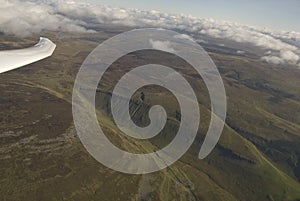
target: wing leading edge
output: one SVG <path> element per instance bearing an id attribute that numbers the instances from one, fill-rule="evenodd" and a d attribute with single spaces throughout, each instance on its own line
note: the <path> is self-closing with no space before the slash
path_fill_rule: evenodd
<path id="1" fill-rule="evenodd" d="M 54 51 L 56 47 L 56 45 L 50 40 L 46 38 L 41 37 L 39 42 L 35 45 L 32 47 L 27 48 L 23 49 L 11 50 L 0 51 L 0 73 L 6 72 L 35 62 L 51 56 Z"/>

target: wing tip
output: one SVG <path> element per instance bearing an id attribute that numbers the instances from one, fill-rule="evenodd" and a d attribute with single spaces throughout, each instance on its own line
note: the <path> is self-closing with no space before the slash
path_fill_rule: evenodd
<path id="1" fill-rule="evenodd" d="M 50 50 L 49 51 L 49 56 L 51 56 L 56 48 L 56 44 L 54 43 L 49 39 L 45 37 L 40 37 L 40 38 L 39 42 L 34 46 L 42 46 L 46 45 L 49 46 Z"/>

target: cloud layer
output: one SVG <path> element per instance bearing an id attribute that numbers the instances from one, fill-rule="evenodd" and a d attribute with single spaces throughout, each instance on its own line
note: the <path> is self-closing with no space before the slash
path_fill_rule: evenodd
<path id="1" fill-rule="evenodd" d="M 135 9 L 129 9 L 113 8 L 106 6 L 77 3 L 72 1 L 49 0 L 45 1 L 30 0 L 26 1 L 14 0 L 0 0 L 0 11 L 1 15 L 0 22 L 0 31 L 6 34 L 14 34 L 20 36 L 28 36 L 34 33 L 38 33 L 43 30 L 71 32 L 96 32 L 87 28 L 88 23 L 92 22 L 98 24 L 104 23 L 113 24 L 118 24 L 135 27 L 159 27 L 168 29 L 172 29 L 190 32 L 196 34 L 202 34 L 216 38 L 223 38 L 237 42 L 255 46 L 265 50 L 266 54 L 262 56 L 262 60 L 275 64 L 283 64 L 300 65 L 300 33 L 296 32 L 275 31 L 242 25 L 234 23 L 209 19 L 201 19 L 190 16 L 169 14 L 156 11 L 143 11 Z"/>

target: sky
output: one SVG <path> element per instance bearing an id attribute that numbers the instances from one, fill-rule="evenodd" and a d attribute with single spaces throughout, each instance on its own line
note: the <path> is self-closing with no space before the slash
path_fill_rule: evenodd
<path id="1" fill-rule="evenodd" d="M 0 0 L 0 33 L 9 35 L 11 34 L 22 37 L 27 37 L 47 31 L 89 33 L 98 33 L 97 29 L 94 29 L 88 26 L 92 21 L 94 26 L 104 24 L 128 26 L 129 27 L 156 27 L 180 31 L 189 33 L 195 36 L 207 36 L 213 38 L 232 41 L 253 47 L 259 48 L 264 51 L 260 56 L 263 61 L 274 64 L 283 65 L 287 64 L 296 66 L 300 68 L 300 31 L 296 32 L 292 32 L 288 30 L 299 30 L 299 24 L 296 19 L 300 19 L 300 13 L 296 12 L 300 0 L 297 1 L 291 0 L 287 3 L 275 0 L 268 4 L 268 0 L 255 1 L 242 3 L 236 0 L 226 0 L 227 3 L 219 3 L 215 0 L 210 0 L 206 2 L 200 2 L 203 0 L 193 1 L 172 0 L 172 6 L 164 1 L 153 0 L 146 5 L 144 0 L 129 0 L 125 2 L 118 0 L 87 0 L 94 2 L 87 4 L 86 0 Z M 175 14 L 177 13 L 184 13 L 188 15 Z M 258 27 L 259 25 L 270 29 Z M 127 8 L 137 8 L 135 9 L 125 9 Z"/>
<path id="2" fill-rule="evenodd" d="M 300 31 L 300 0 L 168 0 L 170 1 L 162 0 L 108 0 L 85 0 L 88 1 L 92 1 L 97 3 L 127 8 L 135 8 L 145 10 L 156 10 L 164 12 L 189 14 L 196 17 L 211 18 L 235 22 L 255 26 L 271 28 L 276 30 L 295 31 Z"/>

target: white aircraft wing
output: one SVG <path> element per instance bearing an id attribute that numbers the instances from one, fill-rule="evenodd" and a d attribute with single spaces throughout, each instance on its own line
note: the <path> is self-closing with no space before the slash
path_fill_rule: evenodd
<path id="1" fill-rule="evenodd" d="M 15 69 L 46 58 L 52 55 L 56 47 L 56 46 L 53 42 L 46 38 L 41 37 L 39 42 L 35 45 L 33 47 L 25 48 L 26 49 L 8 50 L 0 51 L 0 73 L 1 73 Z"/>

